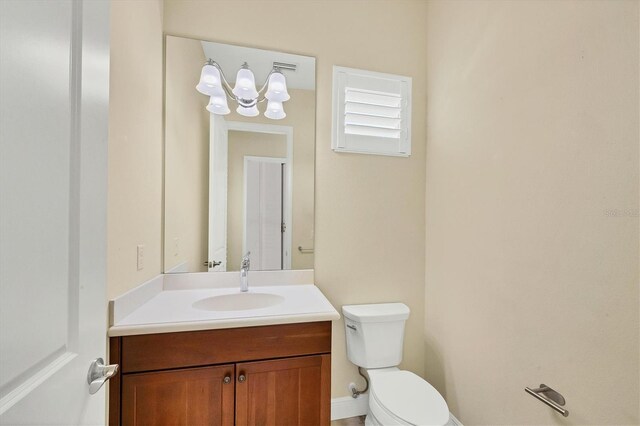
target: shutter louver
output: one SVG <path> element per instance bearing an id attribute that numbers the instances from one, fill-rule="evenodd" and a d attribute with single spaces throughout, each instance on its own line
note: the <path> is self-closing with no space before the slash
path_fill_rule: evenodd
<path id="1" fill-rule="evenodd" d="M 400 117 L 401 111 L 402 100 L 399 96 L 392 93 L 384 93 L 346 87 L 344 95 L 344 132 L 349 135 L 376 136 L 381 138 L 400 139 L 401 129 L 400 125 L 401 121 Z"/>
<path id="2" fill-rule="evenodd" d="M 369 136 L 373 136 L 385 138 L 398 139 L 401 137 L 401 97 L 395 94 L 363 90 L 347 87 L 345 90 L 345 115 L 344 122 L 346 134 Z"/>

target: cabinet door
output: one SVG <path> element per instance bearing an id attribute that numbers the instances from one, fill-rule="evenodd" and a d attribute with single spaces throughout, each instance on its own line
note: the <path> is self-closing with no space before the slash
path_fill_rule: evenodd
<path id="1" fill-rule="evenodd" d="M 242 363 L 236 364 L 236 426 L 252 425 L 278 426 L 299 425 L 329 425 L 330 417 L 330 354 L 291 358 L 267 361 Z"/>
<path id="2" fill-rule="evenodd" d="M 234 426 L 234 365 L 220 366 L 122 375 L 122 425 L 165 425 L 178 426 L 209 425 Z"/>

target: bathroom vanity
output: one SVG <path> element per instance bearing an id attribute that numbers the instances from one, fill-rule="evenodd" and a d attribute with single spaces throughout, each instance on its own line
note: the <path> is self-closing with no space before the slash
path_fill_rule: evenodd
<path id="1" fill-rule="evenodd" d="M 207 274 L 185 274 L 174 276 L 162 276 L 160 282 L 150 282 L 111 303 L 112 325 L 110 329 L 110 364 L 119 364 L 119 371 L 109 384 L 109 425 L 169 424 L 272 425 L 329 425 L 330 418 L 331 321 L 340 317 L 315 285 L 255 285 L 246 293 L 239 293 L 236 286 L 227 286 L 219 280 L 217 285 L 204 284 Z M 234 276 L 238 273 L 217 273 L 215 277 Z"/>
<path id="2" fill-rule="evenodd" d="M 300 424 L 328 425 L 330 417 L 330 380 L 331 322 L 308 323 L 116 337 L 110 339 L 110 362 L 120 364 L 120 376 L 112 379 L 110 386 L 110 424 L 134 425 L 149 424 L 197 424 L 246 425 L 255 424 L 292 425 Z"/>

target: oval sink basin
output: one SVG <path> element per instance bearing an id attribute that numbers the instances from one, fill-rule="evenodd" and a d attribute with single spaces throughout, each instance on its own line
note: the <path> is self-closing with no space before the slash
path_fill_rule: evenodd
<path id="1" fill-rule="evenodd" d="M 277 305 L 281 303 L 286 299 L 283 296 L 266 293 L 238 293 L 215 296 L 200 300 L 194 303 L 193 307 L 200 310 L 217 311 L 237 311 L 257 309 L 269 307 Z"/>

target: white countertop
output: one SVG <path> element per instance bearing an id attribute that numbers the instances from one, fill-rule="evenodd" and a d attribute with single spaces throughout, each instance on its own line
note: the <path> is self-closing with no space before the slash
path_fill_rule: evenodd
<path id="1" fill-rule="evenodd" d="M 161 275 L 126 294 L 110 302 L 111 324 L 108 334 L 112 337 L 119 336 L 253 326 L 336 320 L 341 317 L 322 293 L 315 285 L 308 283 L 311 276 L 291 271 L 279 271 L 281 274 L 262 274 L 258 272 L 252 272 L 257 285 L 251 285 L 251 275 L 249 293 L 267 293 L 281 296 L 285 299 L 277 305 L 257 309 L 216 311 L 199 309 L 193 306 L 195 302 L 214 296 L 240 293 L 239 287 L 230 284 L 235 273 L 217 273 L 183 274 L 179 276 Z M 299 284 L 295 281 L 306 282 Z"/>

